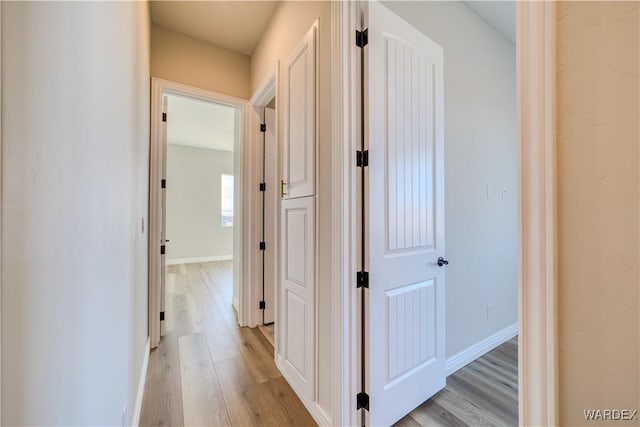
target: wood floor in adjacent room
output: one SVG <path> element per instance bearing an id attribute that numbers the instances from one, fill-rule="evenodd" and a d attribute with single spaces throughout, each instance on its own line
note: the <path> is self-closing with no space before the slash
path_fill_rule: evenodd
<path id="1" fill-rule="evenodd" d="M 159 347 L 151 352 L 140 421 L 141 426 L 286 426 L 311 426 L 316 424 L 277 369 L 273 360 L 273 347 L 260 330 L 238 327 L 231 305 L 232 291 L 232 262 L 210 262 L 167 267 L 167 297 L 162 339 Z M 447 378 L 447 387 L 396 424 L 402 427 L 427 426 L 516 426 L 518 422 L 517 383 L 517 337 L 506 343 Z"/>
<path id="2" fill-rule="evenodd" d="M 211 262 L 171 266 L 167 268 L 165 320 L 162 339 L 159 347 L 151 352 L 140 421 L 140 426 L 265 426 L 316 426 L 315 422 L 275 366 L 272 346 L 259 329 L 239 328 L 231 307 L 232 289 L 232 262 Z"/>
<path id="3" fill-rule="evenodd" d="M 394 426 L 398 427 L 438 426 L 449 427 L 502 426 L 518 426 L 518 344 L 517 337 L 512 339 L 448 377 L 445 388 L 413 411 Z"/>

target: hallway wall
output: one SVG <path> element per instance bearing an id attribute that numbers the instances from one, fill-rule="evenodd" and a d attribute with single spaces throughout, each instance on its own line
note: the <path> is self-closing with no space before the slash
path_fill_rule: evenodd
<path id="1" fill-rule="evenodd" d="M 3 2 L 2 7 L 2 368 L 2 425 L 127 425 L 131 424 L 147 340 L 147 249 L 149 125 L 149 10 L 145 2 Z"/>
<path id="2" fill-rule="evenodd" d="M 558 237 L 557 250 L 557 289 L 559 392 L 559 425 L 585 425 L 584 409 L 639 409 L 640 395 L 640 195 L 640 123 L 640 15 L 639 2 L 559 2 L 557 12 L 557 222 Z M 608 424 L 639 425 L 637 421 L 629 423 L 612 421 Z"/>
<path id="3" fill-rule="evenodd" d="M 154 24 L 151 28 L 151 72 L 152 76 L 248 100 L 250 96 L 250 60 L 248 56 L 219 47 L 164 28 Z"/>

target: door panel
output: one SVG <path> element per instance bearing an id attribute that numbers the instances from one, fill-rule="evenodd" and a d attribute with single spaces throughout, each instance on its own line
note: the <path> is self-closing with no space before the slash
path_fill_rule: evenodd
<path id="1" fill-rule="evenodd" d="M 316 117 L 316 52 L 317 24 L 314 25 L 286 61 L 284 77 L 285 86 L 284 145 L 284 163 L 283 178 L 286 185 L 286 198 L 292 198 L 310 196 L 315 194 Z"/>
<path id="2" fill-rule="evenodd" d="M 315 250 L 315 205 L 313 197 L 282 200 L 282 284 L 281 295 L 283 319 L 279 330 L 283 332 L 281 349 L 283 374 L 298 393 L 303 393 L 313 400 L 315 355 Z"/>
<path id="3" fill-rule="evenodd" d="M 369 219 L 369 305 L 368 318 L 370 417 L 370 425 L 391 425 L 445 386 L 444 270 L 436 265 L 437 258 L 444 255 L 443 116 L 443 51 L 438 45 L 377 2 L 369 2 L 368 29 L 369 43 L 366 49 L 369 165 L 368 207 Z"/>
<path id="4" fill-rule="evenodd" d="M 386 225 L 388 250 L 419 249 L 433 248 L 434 170 L 433 74 L 434 64 L 428 58 L 412 49 L 411 45 L 390 35 L 384 35 L 383 40 L 383 62 L 386 68 L 383 92 L 389 106 L 394 106 L 384 113 L 387 135 L 385 139 L 386 162 L 386 207 L 388 212 Z"/>
<path id="5" fill-rule="evenodd" d="M 401 287 L 385 292 L 385 310 L 388 315 L 388 327 L 389 355 L 386 366 L 388 381 L 392 382 L 417 366 L 434 361 L 436 343 L 434 331 L 436 319 L 435 312 L 435 283 L 433 279 L 421 282 Z"/>
<path id="6" fill-rule="evenodd" d="M 287 330 L 286 334 L 287 338 L 287 345 L 285 351 L 286 359 L 291 366 L 296 370 L 298 375 L 303 378 L 307 377 L 308 370 L 306 369 L 305 362 L 307 354 L 305 354 L 306 346 L 297 344 L 305 342 L 305 330 L 304 326 L 307 322 L 307 304 L 304 299 L 299 297 L 293 292 L 285 290 L 285 303 L 286 311 L 285 311 Z"/>

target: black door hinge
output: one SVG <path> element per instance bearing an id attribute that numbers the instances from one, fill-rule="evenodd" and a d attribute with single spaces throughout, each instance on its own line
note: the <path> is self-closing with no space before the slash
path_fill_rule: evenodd
<path id="1" fill-rule="evenodd" d="M 357 288 L 362 288 L 360 287 L 369 288 L 369 273 L 365 271 L 360 271 L 362 272 L 357 272 Z"/>
<path id="2" fill-rule="evenodd" d="M 369 398 L 368 394 L 364 392 L 359 392 L 356 397 L 357 403 L 357 410 L 362 409 L 369 411 Z"/>
<path id="3" fill-rule="evenodd" d="M 368 29 L 364 29 L 363 31 L 357 30 L 356 31 L 356 45 L 357 47 L 364 48 L 368 43 Z"/>
<path id="4" fill-rule="evenodd" d="M 164 321 L 165 319 L 165 313 L 166 312 L 162 311 L 160 313 L 160 321 Z"/>
<path id="5" fill-rule="evenodd" d="M 259 250 L 263 251 L 266 250 L 266 242 L 263 241 L 259 243 Z"/>
<path id="6" fill-rule="evenodd" d="M 164 112 L 162 114 L 162 122 L 167 122 L 167 114 L 168 113 Z"/>
<path id="7" fill-rule="evenodd" d="M 363 150 L 365 151 L 357 151 L 356 157 L 356 161 L 357 167 L 366 167 L 369 165 L 369 161 L 368 150 Z"/>
<path id="8" fill-rule="evenodd" d="M 161 188 L 164 189 L 166 188 L 166 179 L 161 179 Z"/>
<path id="9" fill-rule="evenodd" d="M 266 132 L 266 125 L 265 123 L 261 123 L 260 126 L 260 132 Z"/>
<path id="10" fill-rule="evenodd" d="M 260 301 L 259 304 L 259 309 L 262 310 L 266 309 L 266 302 L 264 301 Z"/>
<path id="11" fill-rule="evenodd" d="M 160 254 L 163 255 L 165 254 L 165 245 L 161 245 L 160 248 Z"/>
<path id="12" fill-rule="evenodd" d="M 259 191 L 263 192 L 266 191 L 266 183 L 260 183 L 259 187 Z"/>

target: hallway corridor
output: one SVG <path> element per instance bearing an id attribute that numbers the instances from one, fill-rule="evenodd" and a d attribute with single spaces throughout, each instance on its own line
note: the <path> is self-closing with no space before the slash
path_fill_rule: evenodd
<path id="1" fill-rule="evenodd" d="M 140 426 L 180 426 L 184 425 L 233 426 L 265 425 L 274 426 L 311 426 L 316 424 L 276 367 L 273 358 L 273 347 L 257 328 L 238 328 L 231 306 L 232 290 L 232 263 L 228 261 L 169 266 L 167 270 L 165 319 L 162 339 L 159 347 L 151 352 L 140 422 Z"/>

